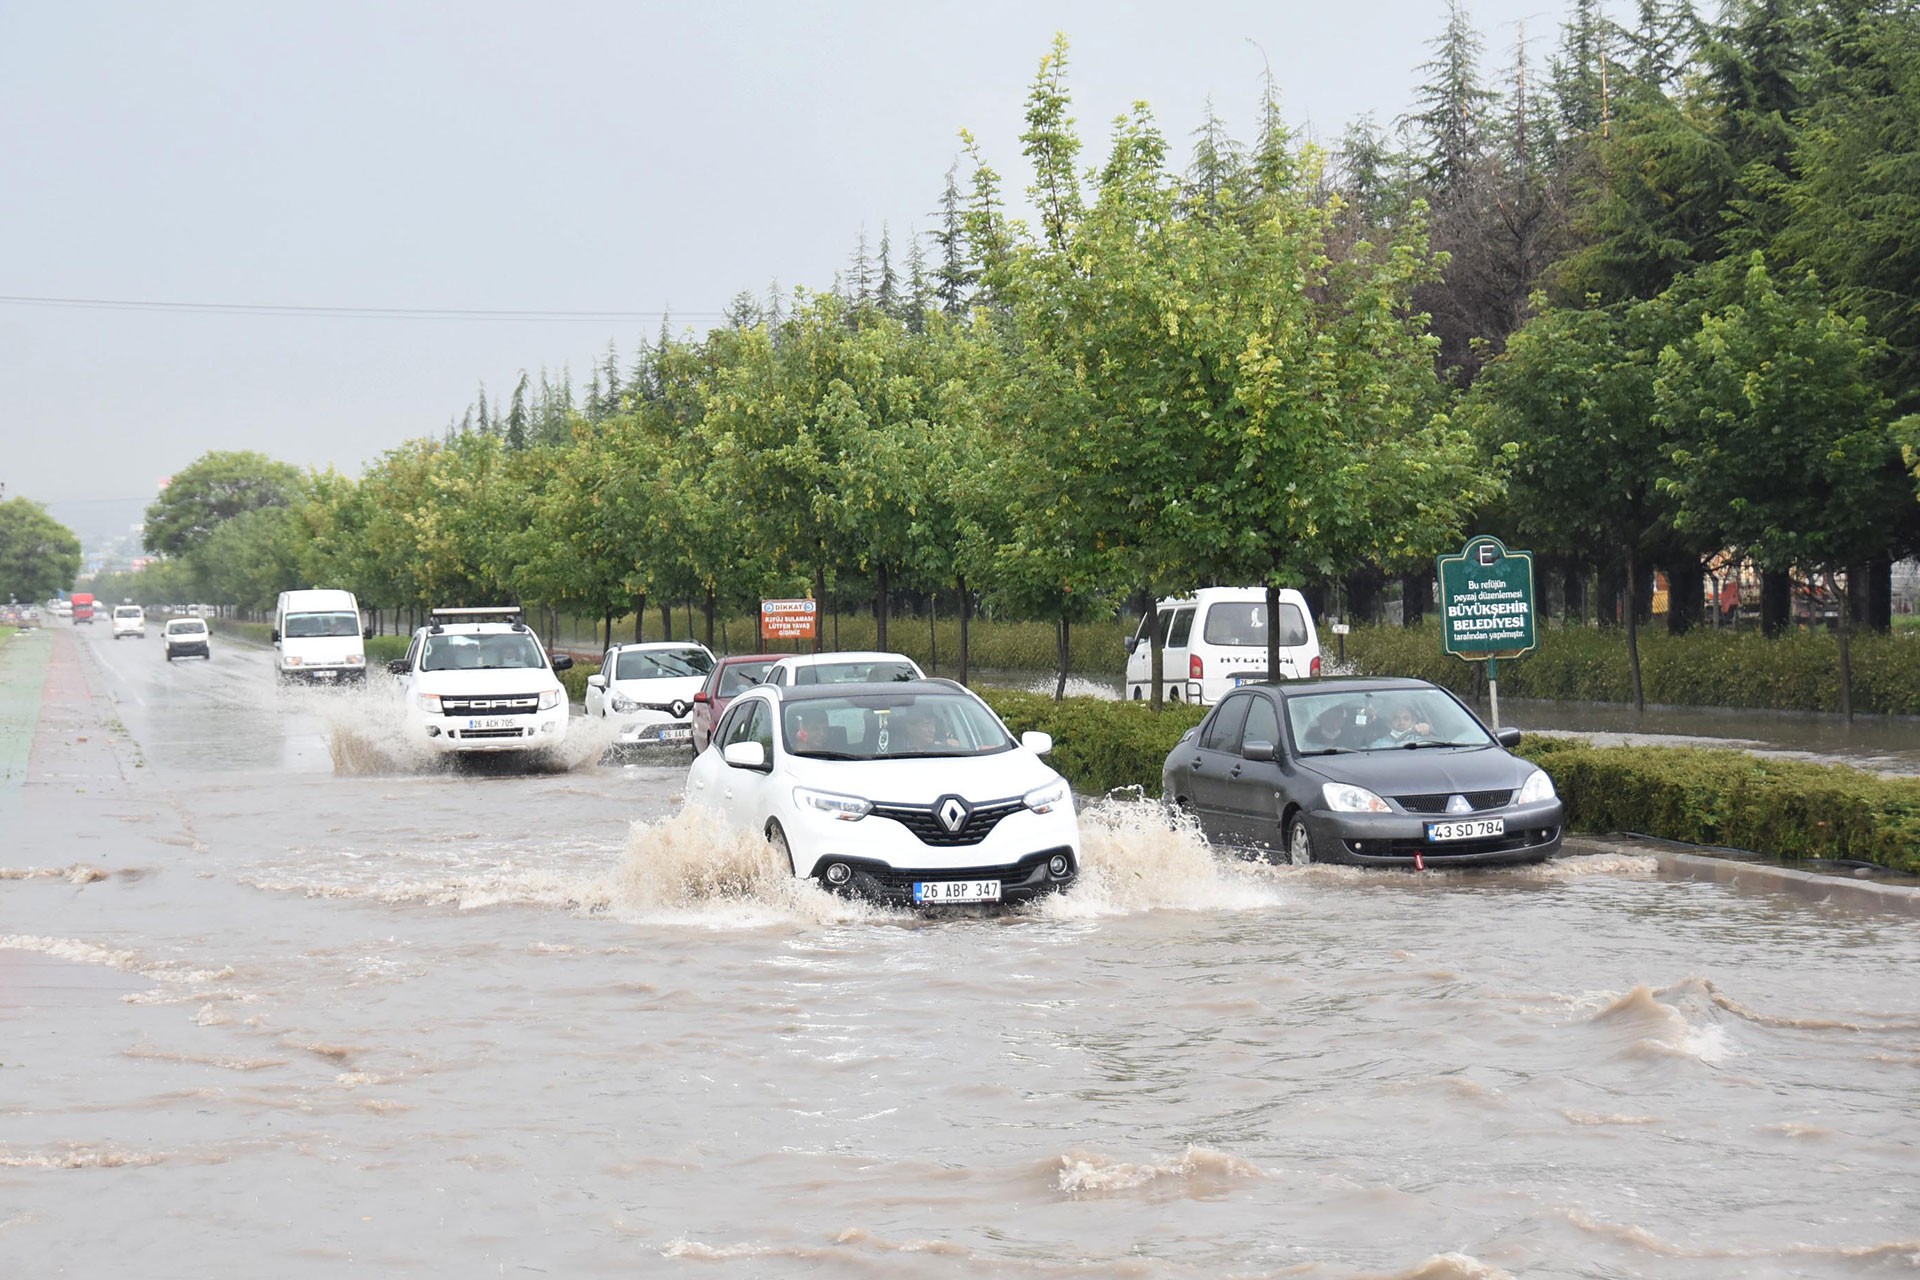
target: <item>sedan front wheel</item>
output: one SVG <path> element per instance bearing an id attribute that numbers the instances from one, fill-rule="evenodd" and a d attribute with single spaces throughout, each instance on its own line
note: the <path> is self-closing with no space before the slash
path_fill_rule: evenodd
<path id="1" fill-rule="evenodd" d="M 1315 860 L 1312 839 L 1303 817 L 1297 814 L 1288 823 L 1286 844 L 1289 862 L 1295 866 L 1308 866 Z"/>

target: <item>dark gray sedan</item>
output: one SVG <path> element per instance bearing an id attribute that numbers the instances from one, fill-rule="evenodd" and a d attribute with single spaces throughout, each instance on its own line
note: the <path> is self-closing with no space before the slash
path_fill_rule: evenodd
<path id="1" fill-rule="evenodd" d="M 1414 868 L 1524 863 L 1543 860 L 1561 848 L 1564 809 L 1546 772 L 1506 751 L 1519 742 L 1519 730 L 1491 731 L 1450 692 L 1423 681 L 1388 678 L 1344 678 L 1250 685 L 1233 690 L 1170 753 L 1163 768 L 1163 796 L 1192 815 L 1211 842 L 1301 864 L 1315 861 Z"/>

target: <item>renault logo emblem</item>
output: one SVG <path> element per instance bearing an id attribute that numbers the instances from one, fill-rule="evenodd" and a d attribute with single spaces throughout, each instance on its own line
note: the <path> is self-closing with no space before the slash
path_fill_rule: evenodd
<path id="1" fill-rule="evenodd" d="M 935 810 L 936 817 L 945 831 L 951 834 L 957 833 L 965 824 L 970 816 L 970 807 L 957 796 L 947 796 L 937 803 Z"/>

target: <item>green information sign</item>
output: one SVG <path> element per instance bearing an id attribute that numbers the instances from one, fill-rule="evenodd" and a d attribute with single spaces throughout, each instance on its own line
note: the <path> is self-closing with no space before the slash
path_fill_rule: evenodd
<path id="1" fill-rule="evenodd" d="M 1516 657 L 1536 648 L 1532 557 L 1529 552 L 1508 550 L 1496 537 L 1482 536 L 1470 540 L 1459 555 L 1440 557 L 1438 568 L 1444 651 L 1470 661 Z"/>

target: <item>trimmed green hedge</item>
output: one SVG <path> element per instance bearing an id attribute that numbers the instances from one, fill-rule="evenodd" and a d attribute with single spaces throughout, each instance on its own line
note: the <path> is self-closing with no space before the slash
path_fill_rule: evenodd
<path id="1" fill-rule="evenodd" d="M 1801 631 L 1770 640 L 1755 632 L 1700 630 L 1676 637 L 1650 627 L 1640 637 L 1644 691 L 1648 703 L 1778 710 L 1839 711 L 1837 639 L 1830 633 Z M 1502 696 L 1556 700 L 1630 702 L 1631 678 L 1624 631 L 1618 628 L 1548 627 L 1539 631 L 1540 647 L 1524 658 L 1499 664 Z M 1443 653 L 1437 622 L 1417 627 L 1362 627 L 1346 637 L 1345 659 L 1356 673 L 1416 676 L 1467 694 L 1476 680 L 1475 666 Z M 1852 646 L 1855 711 L 1920 716 L 1920 639 L 1910 634 L 1856 634 Z M 1323 650 L 1331 661 L 1338 648 L 1336 637 L 1322 634 Z"/>
<path id="2" fill-rule="evenodd" d="M 1766 758 L 1734 750 L 1616 747 L 1599 749 L 1582 739 L 1536 736 L 1525 739 L 1519 753 L 1546 768 L 1567 805 L 1569 829 L 1590 832 L 1630 831 L 1691 843 L 1728 846 L 1786 858 L 1854 859 L 1920 873 L 1920 779 L 1889 778 L 1853 769 Z M 1179 739 L 1204 714 L 1197 707 L 1171 707 L 1157 716 L 1144 704 L 1077 697 L 1057 703 L 1042 695 L 991 689 L 979 691 L 1014 731 L 1045 730 L 1056 740 L 1050 762 L 1082 794 L 1098 795 L 1135 784 L 1157 798 L 1164 759 Z"/>
<path id="3" fill-rule="evenodd" d="M 1762 757 L 1735 750 L 1618 747 L 1598 748 L 1581 739 L 1536 737 L 1525 740 L 1520 753 L 1547 770 L 1568 807 L 1568 827 L 1589 832 L 1630 831 L 1692 843 L 1727 846 L 1779 857 L 1860 860 L 1903 871 L 1920 872 L 1920 779 L 1881 776 L 1849 768 Z"/>

